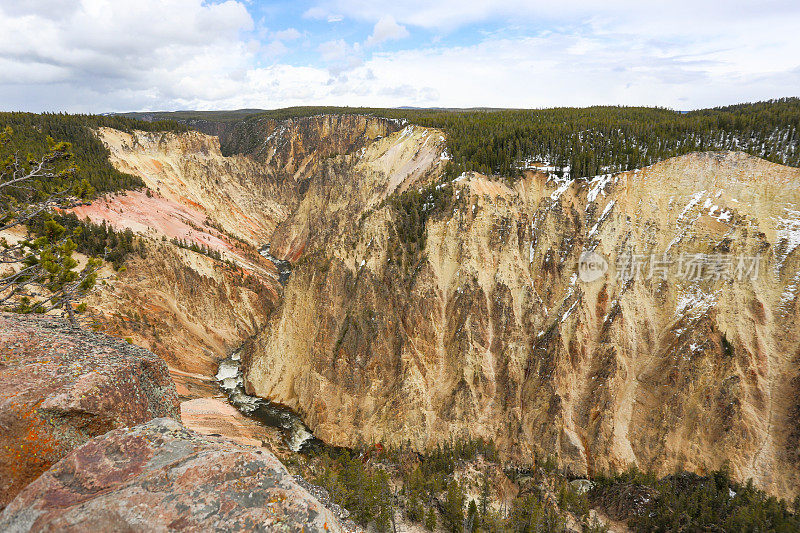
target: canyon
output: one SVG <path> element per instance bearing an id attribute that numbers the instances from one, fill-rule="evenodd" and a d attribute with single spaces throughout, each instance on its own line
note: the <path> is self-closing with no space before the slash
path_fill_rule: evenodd
<path id="1" fill-rule="evenodd" d="M 442 131 L 369 116 L 328 115 L 260 123 L 252 132 L 208 123 L 202 132 L 123 132 L 102 127 L 96 131 L 116 168 L 140 177 L 148 189 L 110 195 L 75 209 L 76 215 L 138 233 L 146 244 L 146 258 L 134 258 L 123 272 L 105 271 L 107 281 L 88 299 L 93 319 L 109 334 L 127 338 L 165 358 L 183 403 L 221 396 L 214 380 L 218 363 L 241 347 L 245 392 L 293 409 L 320 440 L 339 447 L 365 443 L 408 444 L 420 451 L 463 436 L 491 438 L 506 458 L 527 465 L 551 456 L 577 476 L 636 466 L 666 475 L 679 468 L 704 474 L 728 464 L 733 474 L 785 499 L 796 495 L 800 486 L 800 395 L 797 291 L 800 278 L 800 171 L 737 152 L 704 152 L 675 157 L 638 170 L 572 180 L 552 174 L 545 165 L 529 168 L 516 181 L 469 172 L 451 181 L 444 176 L 449 157 Z M 610 267 L 596 279 L 584 281 L 577 271 L 581 256 L 592 251 Z M 423 218 L 411 227 L 404 218 L 404 201 L 416 195 Z M 283 281 L 274 262 L 259 252 L 268 244 L 270 257 L 291 263 L 291 276 Z M 185 248 L 189 242 L 220 253 L 223 261 Z M 731 270 L 719 271 L 712 259 Z"/>

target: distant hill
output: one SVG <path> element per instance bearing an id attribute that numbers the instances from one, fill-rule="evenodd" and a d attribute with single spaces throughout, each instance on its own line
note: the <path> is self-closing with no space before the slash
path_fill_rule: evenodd
<path id="1" fill-rule="evenodd" d="M 194 120 L 204 120 L 216 122 L 225 122 L 239 120 L 252 115 L 266 112 L 266 110 L 258 109 L 241 109 L 239 110 L 203 111 L 194 111 L 190 110 L 180 111 L 148 112 L 133 112 L 116 114 L 116 115 L 149 122 L 163 120 L 187 121 Z"/>

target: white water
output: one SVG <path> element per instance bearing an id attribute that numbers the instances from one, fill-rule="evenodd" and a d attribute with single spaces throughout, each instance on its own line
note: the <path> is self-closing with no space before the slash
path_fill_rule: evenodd
<path id="1" fill-rule="evenodd" d="M 295 452 L 299 452 L 303 446 L 314 438 L 313 434 L 296 414 L 289 410 L 281 407 L 261 398 L 245 394 L 243 378 L 240 367 L 241 356 L 239 351 L 235 351 L 228 359 L 222 361 L 215 376 L 221 387 L 228 395 L 229 402 L 240 411 L 266 425 L 279 428 L 283 431 L 285 440 L 290 449 Z"/>

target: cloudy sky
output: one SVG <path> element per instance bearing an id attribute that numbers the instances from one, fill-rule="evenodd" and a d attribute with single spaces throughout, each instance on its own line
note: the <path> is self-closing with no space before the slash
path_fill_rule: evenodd
<path id="1" fill-rule="evenodd" d="M 300 105 L 495 107 L 583 106 L 597 104 L 655 105 L 685 109 L 800 95 L 800 3 L 796 0 L 727 1 L 689 0 L 558 0 L 441 0 L 338 0 L 282 1 L 240 0 L 0 0 L 0 110 L 95 112 L 143 110 L 270 108 Z"/>

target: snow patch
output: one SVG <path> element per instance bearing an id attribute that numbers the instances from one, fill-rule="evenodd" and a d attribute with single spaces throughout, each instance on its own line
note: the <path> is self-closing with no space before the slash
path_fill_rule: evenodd
<path id="1" fill-rule="evenodd" d="M 563 183 L 551 194 L 550 198 L 555 201 L 559 199 L 564 192 L 570 187 L 574 180 L 568 180 Z"/>
<path id="2" fill-rule="evenodd" d="M 702 197 L 707 191 L 703 190 L 693 195 L 688 204 L 684 208 L 678 217 L 678 220 L 681 220 L 691 209 L 697 205 Z"/>
<path id="3" fill-rule="evenodd" d="M 407 125 L 401 132 L 397 140 L 398 142 L 410 136 L 414 133 L 414 126 L 412 125 Z"/>
<path id="4" fill-rule="evenodd" d="M 786 248 L 780 260 L 781 264 L 788 255 L 796 249 L 800 244 L 800 211 L 784 208 L 788 216 L 774 218 L 777 224 L 776 230 L 778 241 L 787 240 Z"/>
<path id="5" fill-rule="evenodd" d="M 786 307 L 797 298 L 798 285 L 800 287 L 800 272 L 797 272 L 786 286 L 783 291 L 781 296 L 780 307 Z"/>
<path id="6" fill-rule="evenodd" d="M 681 294 L 678 299 L 675 312 L 675 317 L 688 316 L 697 318 L 717 304 L 717 295 L 719 291 L 711 294 L 703 292 L 700 288 L 695 288 L 694 292 Z"/>
<path id="7" fill-rule="evenodd" d="M 724 210 L 715 218 L 720 222 L 729 222 L 731 219 L 732 215 L 730 211 L 728 210 Z"/>
<path id="8" fill-rule="evenodd" d="M 605 175 L 597 176 L 589 182 L 594 185 L 587 195 L 587 202 L 590 203 L 594 202 L 600 193 L 602 192 L 605 197 L 605 187 L 610 183 L 612 176 L 610 173 Z"/>
<path id="9" fill-rule="evenodd" d="M 606 219 L 615 205 L 615 200 L 611 200 L 605 207 L 600 217 L 597 222 L 590 231 L 588 235 L 590 237 L 594 236 L 598 231 L 600 226 Z"/>
<path id="10" fill-rule="evenodd" d="M 577 298 L 575 301 L 563 315 L 560 321 L 562 324 L 569 317 L 576 306 L 578 302 Z"/>

